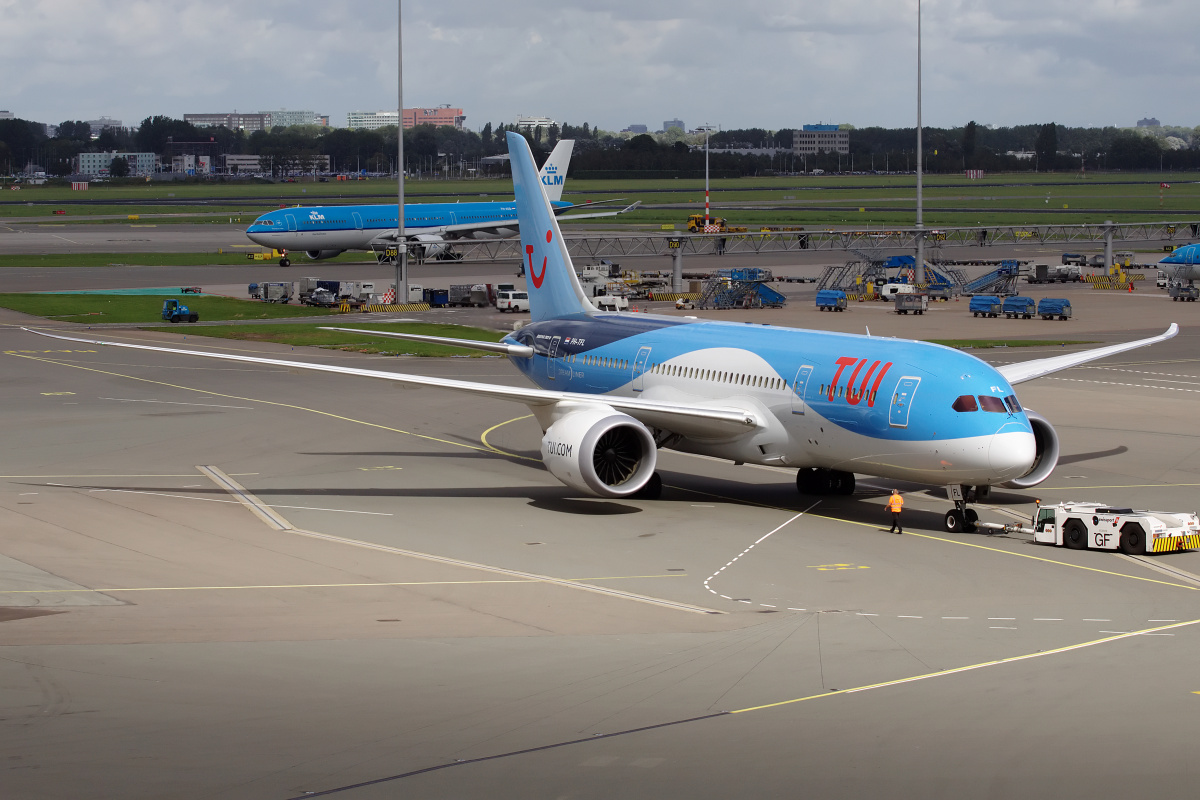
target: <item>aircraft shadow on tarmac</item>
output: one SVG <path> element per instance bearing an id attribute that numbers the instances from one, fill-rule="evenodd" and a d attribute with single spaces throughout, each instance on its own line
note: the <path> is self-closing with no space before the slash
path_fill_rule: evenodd
<path id="1" fill-rule="evenodd" d="M 1106 457 L 1118 455 L 1128 452 L 1129 447 L 1123 446 L 1119 446 L 1108 450 L 1060 456 L 1057 463 L 1061 465 L 1071 464 L 1095 460 Z"/>

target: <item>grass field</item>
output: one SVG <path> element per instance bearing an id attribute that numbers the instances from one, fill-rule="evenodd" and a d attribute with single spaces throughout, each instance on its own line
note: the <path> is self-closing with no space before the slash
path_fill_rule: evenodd
<path id="1" fill-rule="evenodd" d="M 233 265 L 251 267 L 274 264 L 275 261 L 255 261 L 247 259 L 246 253 L 263 250 L 254 246 L 234 252 L 142 253 L 23 254 L 0 254 L 0 269 L 12 267 L 92 267 L 136 265 L 141 266 L 178 266 Z M 372 254 L 360 251 L 344 253 L 332 259 L 323 259 L 323 263 L 356 262 L 375 262 Z M 298 266 L 307 261 L 301 254 L 294 263 Z M 255 278 L 248 276 L 247 283 Z"/>
<path id="2" fill-rule="evenodd" d="M 0 307 L 57 321 L 88 323 L 148 323 L 161 322 L 161 313 L 164 297 L 154 296 L 19 294 L 0 294 Z M 201 296 L 178 294 L 179 302 L 199 314 L 202 321 L 228 320 L 232 321 L 314 316 L 337 314 L 335 310 L 250 301 L 214 296 Z"/>
<path id="3" fill-rule="evenodd" d="M 398 323 L 371 325 L 346 325 L 338 321 L 326 323 L 298 323 L 282 325 L 220 326 L 191 327 L 186 330 L 191 335 L 195 335 L 246 341 L 269 342 L 299 346 L 315 346 L 364 353 L 439 357 L 465 355 L 476 357 L 486 355 L 478 351 L 414 342 L 335 331 L 320 330 L 321 325 L 329 324 L 366 330 L 379 330 L 497 342 L 504 335 L 498 332 L 466 326 L 416 323 Z M 167 330 L 179 332 L 178 325 L 168 328 L 146 328 L 150 330 Z"/>
<path id="4" fill-rule="evenodd" d="M 926 175 L 925 204 L 926 224 L 946 226 L 1090 222 L 1123 215 L 1149 219 L 1200 218 L 1200 184 L 1191 173 L 1013 173 L 991 175 L 973 182 L 960 175 Z M 56 221 L 75 221 L 94 216 L 138 214 L 145 219 L 228 223 L 232 217 L 247 225 L 255 216 L 283 205 L 304 205 L 394 202 L 395 183 L 385 178 L 366 181 L 282 184 L 99 184 L 83 193 L 56 186 L 25 187 L 14 197 L 0 198 L 0 218 L 49 216 Z M 732 224 L 859 225 L 911 225 L 915 206 L 915 178 L 910 175 L 769 176 L 712 180 L 712 203 Z M 644 207 L 623 216 L 598 220 L 590 226 L 683 224 L 689 209 L 654 207 L 668 204 L 702 210 L 703 180 L 658 178 L 622 180 L 569 180 L 564 199 L 576 202 L 615 198 L 642 201 Z M 496 200 L 512 198 L 511 181 L 499 179 L 406 181 L 406 194 L 413 202 Z M 1171 183 L 1159 203 L 1160 183 Z M 54 217 L 55 208 L 68 213 Z"/>

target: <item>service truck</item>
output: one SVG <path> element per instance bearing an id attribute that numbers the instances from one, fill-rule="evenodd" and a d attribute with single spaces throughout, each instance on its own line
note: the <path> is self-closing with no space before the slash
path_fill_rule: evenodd
<path id="1" fill-rule="evenodd" d="M 448 304 L 452 306 L 466 306 L 485 307 L 492 302 L 490 285 L 484 284 L 475 284 L 471 285 L 451 285 L 449 289 Z"/>
<path id="2" fill-rule="evenodd" d="M 1200 520 L 1195 513 L 1176 513 L 1112 507 L 1100 504 L 1068 502 L 1039 508 L 1033 533 L 1036 542 L 1078 549 L 1087 548 L 1117 550 L 1129 555 L 1172 552 L 1200 548 Z"/>
<path id="3" fill-rule="evenodd" d="M 1032 521 L 1033 528 L 1013 523 L 978 522 L 976 526 L 989 530 L 1032 534 L 1038 543 L 1075 549 L 1119 550 L 1128 555 L 1141 555 L 1149 553 L 1166 553 L 1200 549 L 1200 520 L 1195 513 L 1150 511 L 1095 503 L 1064 502 L 1056 505 L 1039 506 Z"/>

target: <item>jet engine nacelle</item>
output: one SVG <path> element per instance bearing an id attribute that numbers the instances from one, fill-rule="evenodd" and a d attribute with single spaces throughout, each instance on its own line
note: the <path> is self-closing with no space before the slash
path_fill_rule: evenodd
<path id="1" fill-rule="evenodd" d="M 344 250 L 307 250 L 305 253 L 306 257 L 311 260 L 319 260 L 331 258 L 341 254 Z"/>
<path id="2" fill-rule="evenodd" d="M 644 487 L 655 472 L 657 451 L 653 438 L 645 426 L 632 417 L 607 406 L 590 406 L 567 414 L 552 424 L 545 433 L 542 442 L 542 456 L 547 469 L 559 480 L 571 488 L 596 496 L 611 498 L 629 497 Z"/>
<path id="3" fill-rule="evenodd" d="M 1057 464 L 1060 453 L 1060 443 L 1058 435 L 1047 419 L 1025 408 L 1026 415 L 1030 422 L 1035 437 L 1036 453 L 1033 465 L 1027 473 L 1002 485 L 1011 488 L 1025 489 L 1035 486 L 1046 480 Z"/>
<path id="4" fill-rule="evenodd" d="M 447 249 L 447 245 L 445 241 L 441 236 L 434 234 L 419 234 L 411 237 L 413 241 L 420 243 L 418 247 L 421 257 L 425 259 L 433 258 L 437 256 Z"/>

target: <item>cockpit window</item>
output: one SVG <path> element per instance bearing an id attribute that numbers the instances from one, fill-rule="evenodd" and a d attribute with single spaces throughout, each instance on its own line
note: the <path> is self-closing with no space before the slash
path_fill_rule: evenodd
<path id="1" fill-rule="evenodd" d="M 992 396 L 979 396 L 979 402 L 982 409 L 988 412 L 1007 413 L 1007 409 L 1004 402 L 1001 398 Z"/>
<path id="2" fill-rule="evenodd" d="M 1019 413 L 1023 410 L 1015 395 L 1011 395 L 1005 398 L 1005 403 L 1007 404 L 1008 408 L 1011 413 Z"/>
<path id="3" fill-rule="evenodd" d="M 952 405 L 953 410 L 957 412 L 973 412 L 979 410 L 974 396 L 970 395 L 964 395 L 957 398 Z"/>

